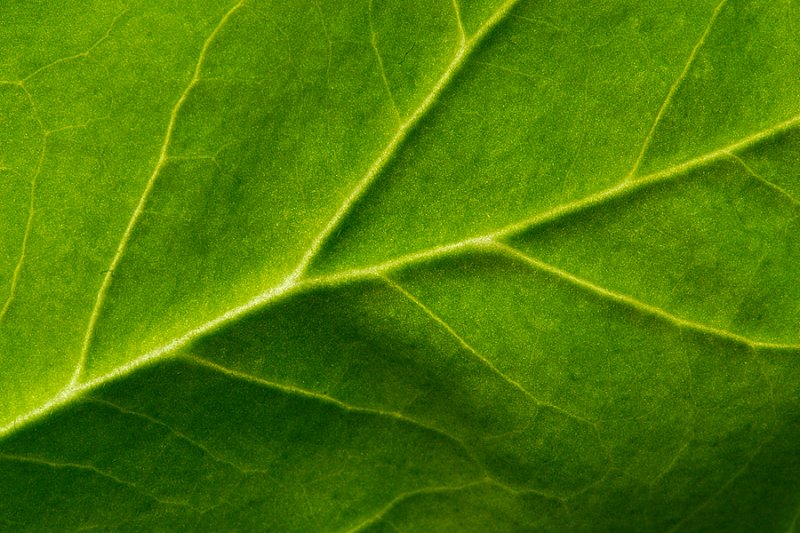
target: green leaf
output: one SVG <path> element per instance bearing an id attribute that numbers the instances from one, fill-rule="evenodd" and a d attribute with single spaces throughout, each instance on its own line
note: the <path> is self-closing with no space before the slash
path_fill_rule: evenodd
<path id="1" fill-rule="evenodd" d="M 797 531 L 800 520 L 800 240 L 800 9 L 795 3 L 748 0 L 567 2 L 551 0 L 301 0 L 107 1 L 46 3 L 6 0 L 0 11 L 0 529 L 34 531 L 93 529 L 131 531 Z"/>

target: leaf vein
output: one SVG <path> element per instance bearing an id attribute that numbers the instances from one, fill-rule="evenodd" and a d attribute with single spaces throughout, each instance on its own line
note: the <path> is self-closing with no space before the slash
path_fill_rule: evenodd
<path id="1" fill-rule="evenodd" d="M 189 94 L 199 82 L 202 68 L 211 45 L 222 29 L 235 12 L 243 6 L 245 0 L 239 0 L 221 19 L 204 42 L 190 80 L 178 98 L 170 113 L 168 123 L 157 161 L 135 208 L 114 255 L 101 283 L 89 320 L 81 349 L 78 363 L 67 388 L 74 388 L 78 383 L 85 367 L 89 351 L 101 310 L 111 283 L 113 273 L 121 261 L 135 227 L 144 210 L 145 205 L 157 179 L 168 159 L 168 150 L 177 121 L 178 114 L 188 98 Z"/>
<path id="2" fill-rule="evenodd" d="M 742 157 L 731 152 L 728 156 L 731 158 L 743 167 L 749 175 L 759 182 L 776 192 L 795 205 L 800 207 L 800 201 L 787 191 L 778 185 L 759 174 L 749 165 L 745 161 Z"/>
<path id="3" fill-rule="evenodd" d="M 752 348 L 798 348 L 800 345 L 796 345 L 764 342 L 751 339 L 730 331 L 714 327 L 677 316 L 662 308 L 641 301 L 629 296 L 605 288 L 528 255 L 504 243 L 496 243 L 497 249 L 511 258 L 527 264 L 532 267 L 555 276 L 571 284 L 582 288 L 597 295 L 618 303 L 647 315 L 657 317 L 670 323 L 679 329 L 688 329 L 719 338 L 736 342 Z"/>
<path id="4" fill-rule="evenodd" d="M 668 533 L 673 533 L 678 530 L 691 519 L 712 503 L 731 485 L 738 479 L 747 472 L 755 459 L 761 451 L 771 439 L 771 437 L 766 437 L 749 456 L 744 464 L 736 471 L 715 491 L 706 499 L 692 510 L 677 523 L 673 527 L 668 530 Z"/>
<path id="5" fill-rule="evenodd" d="M 426 97 L 404 122 L 399 127 L 394 135 L 322 230 L 314 239 L 294 271 L 286 279 L 293 282 L 301 278 L 310 264 L 330 237 L 350 213 L 353 207 L 364 195 L 407 139 L 408 135 L 433 106 L 439 97 L 478 46 L 497 24 L 504 20 L 519 0 L 507 0 L 480 28 L 477 32 L 458 49 L 452 60 Z"/>
<path id="6" fill-rule="evenodd" d="M 12 274 L 8 296 L 0 311 L 0 324 L 4 320 L 15 298 L 21 272 L 26 258 L 28 243 L 32 229 L 36 202 L 36 188 L 38 179 L 44 160 L 47 147 L 47 136 L 45 133 L 43 140 L 37 165 L 32 174 L 30 190 L 30 199 L 27 217 L 22 240 L 19 257 Z"/>
<path id="7" fill-rule="evenodd" d="M 438 494 L 450 492 L 456 492 L 480 486 L 489 484 L 489 480 L 481 480 L 459 485 L 447 485 L 431 486 L 404 492 L 396 496 L 375 513 L 345 531 L 345 533 L 357 533 L 372 525 L 379 523 L 382 520 L 395 508 L 400 504 L 416 496 L 428 494 Z"/>
<path id="8" fill-rule="evenodd" d="M 134 484 L 102 470 L 92 465 L 68 462 L 57 462 L 40 458 L 0 453 L 0 460 L 11 462 L 25 463 L 45 466 L 58 469 L 72 469 L 84 471 L 90 473 L 133 491 L 142 496 L 159 504 L 170 506 L 176 506 L 189 508 L 198 511 L 186 502 L 167 500 L 157 497 Z"/>
<path id="9" fill-rule="evenodd" d="M 596 423 L 558 406 L 549 403 L 536 397 L 525 387 L 500 370 L 488 359 L 479 352 L 470 344 L 449 324 L 414 295 L 394 280 L 386 276 L 381 276 L 389 286 L 415 305 L 427 316 L 436 323 L 458 342 L 460 346 L 477 359 L 492 372 L 532 401 L 538 406 L 549 408 L 563 415 L 595 428 Z"/>
<path id="10" fill-rule="evenodd" d="M 383 60 L 378 47 L 378 42 L 377 35 L 374 29 L 373 20 L 373 0 L 369 0 L 368 7 L 368 17 L 370 33 L 370 41 L 376 60 L 384 87 L 394 113 L 399 121 L 402 119 L 401 114 L 397 105 L 387 77 Z"/>
<path id="11" fill-rule="evenodd" d="M 746 149 L 762 141 L 791 130 L 800 124 L 800 113 L 784 121 L 742 138 L 723 147 L 633 181 L 619 183 L 609 188 L 580 199 L 565 203 L 521 221 L 515 222 L 488 233 L 405 255 L 367 267 L 352 269 L 332 275 L 309 279 L 297 284 L 297 279 L 317 252 L 337 221 L 331 220 L 330 229 L 319 236 L 317 244 L 311 247 L 293 276 L 277 287 L 273 287 L 259 294 L 243 305 L 232 309 L 160 347 L 145 354 L 109 373 L 82 384 L 74 382 L 46 403 L 20 416 L 0 429 L 0 436 L 8 435 L 30 422 L 70 402 L 83 392 L 124 375 L 173 353 L 193 340 L 240 317 L 299 290 L 340 284 L 353 280 L 374 275 L 451 255 L 484 250 L 496 241 L 563 218 L 582 210 L 600 206 L 611 200 L 631 194 L 650 186 L 686 175 L 689 171 L 709 165 L 729 155 Z M 751 346 L 766 348 L 800 348 L 800 345 L 780 345 L 747 340 Z M 78 376 L 86 360 L 84 355 L 76 372 Z M 506 11 L 510 10 L 515 1 L 506 2 Z M 93 323 L 87 331 L 95 328 Z M 100 312 L 94 309 L 93 316 Z"/>
<path id="12" fill-rule="evenodd" d="M 224 464 L 243 474 L 256 472 L 263 473 L 262 471 L 258 471 L 250 470 L 222 458 L 212 452 L 204 445 L 166 423 L 150 415 L 123 407 L 113 402 L 95 397 L 91 397 L 89 401 L 112 409 L 124 415 L 135 417 L 162 428 L 166 430 L 179 439 L 189 444 L 220 464 Z"/>
<path id="13" fill-rule="evenodd" d="M 32 71 L 16 83 L 24 84 L 40 73 L 58 64 L 66 62 L 83 57 L 87 57 L 99 46 L 110 37 L 112 32 L 120 20 L 128 11 L 129 7 L 124 7 L 121 12 L 114 17 L 104 34 L 86 49 L 81 52 L 65 57 L 59 58 Z"/>
<path id="14" fill-rule="evenodd" d="M 514 236 L 534 228 L 562 220 L 576 213 L 603 206 L 612 201 L 647 190 L 656 185 L 687 176 L 690 171 L 710 165 L 732 154 L 746 149 L 766 139 L 790 130 L 800 124 L 800 113 L 792 118 L 743 138 L 726 146 L 685 162 L 631 181 L 620 182 L 608 188 L 578 199 L 564 203 L 545 211 L 537 213 L 523 220 L 514 222 L 487 233 L 408 254 L 366 267 L 352 269 L 333 274 L 312 279 L 334 283 L 340 283 L 351 279 L 374 275 L 424 261 L 428 261 L 492 245 L 494 241 Z"/>
<path id="15" fill-rule="evenodd" d="M 460 45 L 461 47 L 465 46 L 467 39 L 466 33 L 461 15 L 461 9 L 458 0 L 452 0 L 452 5 L 453 9 L 458 32 L 459 36 Z"/>
<path id="16" fill-rule="evenodd" d="M 345 411 L 377 416 L 414 426 L 423 430 L 437 434 L 456 444 L 478 466 L 483 469 L 482 464 L 476 459 L 463 441 L 457 437 L 443 430 L 427 424 L 400 412 L 383 410 L 374 408 L 362 407 L 348 403 L 331 396 L 299 387 L 295 385 L 288 385 L 272 381 L 250 374 L 228 368 L 193 354 L 181 354 L 180 359 L 208 369 L 231 378 L 280 391 L 286 394 L 312 399 L 335 406 Z"/>
<path id="17" fill-rule="evenodd" d="M 691 51 L 679 76 L 673 83 L 668 91 L 644 140 L 637 158 L 627 177 L 633 177 L 637 172 L 657 128 L 677 91 L 684 81 L 700 50 L 703 46 L 719 14 L 727 1 L 728 0 L 721 0 L 714 9 L 710 18 L 703 32 Z"/>

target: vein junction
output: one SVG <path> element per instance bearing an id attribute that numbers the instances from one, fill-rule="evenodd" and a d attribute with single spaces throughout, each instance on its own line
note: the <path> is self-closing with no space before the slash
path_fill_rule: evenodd
<path id="1" fill-rule="evenodd" d="M 119 264 L 124 254 L 136 224 L 141 217 L 148 199 L 156 181 L 168 159 L 169 148 L 177 121 L 178 115 L 192 91 L 197 85 L 201 78 L 201 72 L 210 47 L 221 30 L 237 10 L 243 6 L 245 0 L 241 0 L 222 16 L 223 17 L 204 42 L 190 80 L 171 110 L 168 123 L 157 161 L 121 239 L 110 265 L 106 272 L 96 298 L 85 334 L 77 366 L 67 388 L 75 387 L 79 382 L 84 369 L 96 326 L 112 279 L 113 273 Z"/>
<path id="2" fill-rule="evenodd" d="M 87 391 L 113 379 L 129 374 L 151 362 L 174 354 L 200 337 L 245 315 L 290 295 L 324 286 L 336 285 L 375 276 L 412 265 L 428 263 L 447 256 L 475 253 L 499 253 L 554 275 L 562 280 L 682 327 L 745 344 L 754 348 L 800 348 L 800 346 L 765 343 L 746 338 L 736 334 L 689 321 L 625 295 L 617 294 L 530 257 L 502 243 L 507 238 L 529 229 L 561 219 L 573 213 L 597 207 L 614 199 L 634 194 L 656 184 L 681 178 L 694 170 L 731 157 L 749 147 L 797 126 L 800 122 L 799 115 L 706 154 L 643 177 L 624 179 L 614 186 L 577 200 L 563 204 L 491 232 L 396 258 L 383 263 L 317 278 L 306 278 L 306 270 L 330 237 L 345 220 L 356 202 L 363 196 L 397 151 L 413 128 L 435 103 L 448 84 L 485 37 L 513 8 L 518 0 L 509 0 L 502 5 L 472 37 L 464 39 L 454 58 L 430 93 L 400 126 L 395 135 L 329 222 L 312 243 L 295 270 L 280 284 L 256 296 L 246 303 L 229 311 L 101 377 L 88 381 L 81 381 L 81 376 L 114 267 L 118 266 L 155 181 L 168 158 L 168 150 L 179 112 L 194 87 L 199 83 L 202 66 L 209 48 L 223 26 L 242 5 L 242 0 L 230 9 L 205 41 L 191 78 L 172 110 L 157 163 L 123 236 L 98 294 L 82 347 L 80 362 L 68 386 L 49 402 L 0 428 L 0 437 L 12 433 L 29 422 L 67 404 Z M 713 19 L 687 62 L 688 67 L 712 24 Z M 670 94 L 662 107 L 669 103 Z M 722 6 L 720 2 L 714 17 Z"/>

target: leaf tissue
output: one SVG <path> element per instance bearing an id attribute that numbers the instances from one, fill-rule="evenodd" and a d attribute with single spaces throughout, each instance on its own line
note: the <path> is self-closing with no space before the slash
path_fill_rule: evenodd
<path id="1" fill-rule="evenodd" d="M 102 0 L 49 2 L 6 0 L 0 6 L 0 529 L 8 531 L 542 532 L 797 532 L 800 528 L 800 45 L 800 5 L 791 0 L 602 1 L 522 0 Z"/>

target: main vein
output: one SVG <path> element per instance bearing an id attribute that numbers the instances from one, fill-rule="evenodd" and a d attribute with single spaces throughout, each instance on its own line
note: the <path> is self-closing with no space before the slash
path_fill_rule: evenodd
<path id="1" fill-rule="evenodd" d="M 193 340 L 260 307 L 305 289 L 341 283 L 360 278 L 372 276 L 411 264 L 494 246 L 501 239 L 632 193 L 654 184 L 671 180 L 743 150 L 764 140 L 791 129 L 800 124 L 800 114 L 713 151 L 635 180 L 624 179 L 616 185 L 583 198 L 572 201 L 485 234 L 420 251 L 368 267 L 341 272 L 335 275 L 302 280 L 305 271 L 326 241 L 381 172 L 415 125 L 427 112 L 479 43 L 511 10 L 519 0 L 507 0 L 469 40 L 465 41 L 444 73 L 430 93 L 400 128 L 309 248 L 296 268 L 282 283 L 259 294 L 243 305 L 234 308 L 175 339 L 100 377 L 81 383 L 80 379 L 97 322 L 114 269 L 118 265 L 152 188 L 168 157 L 168 150 L 179 111 L 200 79 L 200 73 L 208 50 L 221 29 L 245 1 L 241 0 L 226 13 L 204 43 L 191 80 L 173 107 L 159 158 L 125 232 L 99 291 L 84 340 L 78 366 L 69 385 L 51 400 L 0 428 L 0 436 L 7 435 L 23 425 L 67 404 L 80 395 L 104 383 L 128 374 L 187 345 Z M 690 64 L 726 0 L 717 6 L 707 28 L 684 69 Z M 723 334 L 727 338 L 766 348 L 779 345 L 756 342 L 733 335 Z M 675 91 L 685 72 L 674 85 Z"/>
<path id="2" fill-rule="evenodd" d="M 125 230 L 96 296 L 93 309 L 91 313 L 79 356 L 79 361 L 73 374 L 68 388 L 74 388 L 79 381 L 86 364 L 88 353 L 94 334 L 99 316 L 105 301 L 114 271 L 121 261 L 136 225 L 141 216 L 156 181 L 168 159 L 168 152 L 177 121 L 178 114 L 187 100 L 190 93 L 199 82 L 202 68 L 211 45 L 221 30 L 235 12 L 243 6 L 245 0 L 241 0 L 228 11 L 227 11 L 203 44 L 190 81 L 184 89 L 170 112 L 168 123 L 157 161 L 143 191 Z"/>
<path id="3" fill-rule="evenodd" d="M 295 269 L 282 283 L 259 294 L 244 304 L 228 311 L 175 339 L 121 366 L 109 373 L 86 382 L 81 381 L 100 314 L 116 268 L 120 262 L 157 179 L 168 159 L 168 150 L 180 111 L 192 90 L 199 82 L 202 68 L 211 44 L 234 13 L 243 6 L 245 0 L 239 0 L 222 18 L 203 44 L 191 78 L 172 109 L 158 159 L 123 235 L 96 297 L 79 356 L 79 361 L 68 385 L 48 402 L 22 415 L 0 428 L 0 436 L 11 433 L 20 427 L 68 403 L 85 392 L 103 383 L 130 373 L 185 346 L 198 337 L 253 310 L 305 287 L 320 284 L 313 281 L 300 283 L 304 273 L 329 236 L 347 216 L 353 206 L 366 191 L 403 143 L 408 134 L 430 109 L 472 53 L 477 49 L 481 42 L 510 12 L 519 0 L 507 0 L 494 12 L 471 38 L 462 42 L 453 59 L 428 95 L 400 127 L 366 173 L 312 243 Z"/>

